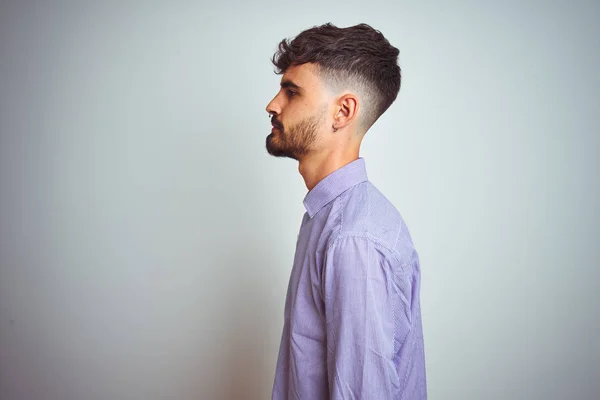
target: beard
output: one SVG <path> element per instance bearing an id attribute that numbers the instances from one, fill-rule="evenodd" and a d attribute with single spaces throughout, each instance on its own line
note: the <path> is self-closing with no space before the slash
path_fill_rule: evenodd
<path id="1" fill-rule="evenodd" d="M 276 127 L 279 128 L 277 133 L 273 132 L 266 137 L 266 148 L 269 154 L 276 157 L 285 157 L 297 160 L 302 156 L 307 155 L 312 149 L 318 138 L 317 133 L 325 113 L 320 113 L 318 115 L 306 118 L 295 125 L 288 128 L 284 129 L 283 125 L 273 118 Z"/>

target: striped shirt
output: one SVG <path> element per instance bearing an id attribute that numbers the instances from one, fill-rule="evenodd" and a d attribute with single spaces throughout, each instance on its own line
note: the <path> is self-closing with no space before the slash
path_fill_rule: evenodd
<path id="1" fill-rule="evenodd" d="M 361 157 L 324 178 L 307 194 L 304 203 L 306 210 L 301 226 L 285 304 L 284 323 L 272 395 L 272 399 L 385 399 L 419 400 L 427 398 L 424 349 L 420 308 L 420 274 L 419 259 L 404 221 L 393 205 L 368 181 L 364 161 Z"/>

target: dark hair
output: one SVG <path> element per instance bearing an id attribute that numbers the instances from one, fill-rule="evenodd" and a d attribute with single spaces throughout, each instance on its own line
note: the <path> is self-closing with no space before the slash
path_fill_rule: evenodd
<path id="1" fill-rule="evenodd" d="M 272 59 L 277 74 L 282 74 L 291 66 L 307 63 L 314 63 L 318 66 L 320 74 L 331 84 L 336 85 L 342 90 L 344 86 L 355 90 L 364 97 L 362 122 L 365 129 L 369 128 L 389 107 L 395 100 L 399 92 L 401 81 L 401 70 L 398 64 L 399 50 L 390 44 L 381 32 L 364 23 L 346 28 L 339 28 L 330 23 L 305 30 L 291 40 L 285 39 L 280 42 L 277 50 Z"/>

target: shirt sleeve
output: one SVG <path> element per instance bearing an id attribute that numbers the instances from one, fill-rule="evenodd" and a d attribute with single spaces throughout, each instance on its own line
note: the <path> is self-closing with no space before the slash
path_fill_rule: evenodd
<path id="1" fill-rule="evenodd" d="M 370 239 L 361 237 L 344 237 L 336 240 L 327 250 L 322 277 L 326 324 L 327 362 L 330 399 L 392 399 L 399 390 L 399 384 L 394 364 L 394 325 L 391 272 L 385 251 Z"/>

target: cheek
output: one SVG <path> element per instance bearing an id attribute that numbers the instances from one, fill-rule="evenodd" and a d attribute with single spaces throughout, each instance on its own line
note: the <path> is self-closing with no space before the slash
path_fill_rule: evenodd
<path id="1" fill-rule="evenodd" d="M 305 102 L 296 101 L 292 101 L 287 104 L 285 108 L 281 113 L 279 119 L 285 126 L 292 125 L 314 114 L 314 110 L 311 110 L 309 103 Z"/>

